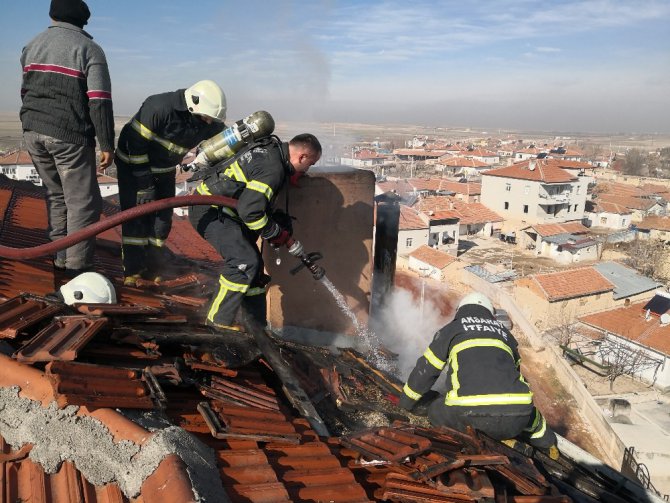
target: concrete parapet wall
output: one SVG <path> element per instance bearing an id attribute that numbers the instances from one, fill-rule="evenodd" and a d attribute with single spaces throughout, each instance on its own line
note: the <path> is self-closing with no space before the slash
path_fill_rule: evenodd
<path id="1" fill-rule="evenodd" d="M 462 268 L 460 281 L 474 290 L 489 296 L 495 304 L 506 310 L 514 323 L 527 337 L 530 345 L 534 351 L 544 351 L 547 363 L 551 365 L 561 383 L 578 404 L 581 412 L 591 425 L 598 440 L 599 447 L 607 457 L 604 461 L 617 470 L 621 468 L 625 446 L 604 416 L 600 407 L 585 387 L 581 380 L 561 353 L 555 342 L 547 340 L 539 334 L 527 319 L 514 301 L 511 292 L 505 289 L 504 284 L 492 284 Z"/>

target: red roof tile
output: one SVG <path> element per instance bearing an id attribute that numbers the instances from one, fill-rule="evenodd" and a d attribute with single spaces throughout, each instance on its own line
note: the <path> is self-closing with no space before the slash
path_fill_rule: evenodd
<path id="1" fill-rule="evenodd" d="M 4 155 L 0 156 L 0 165 L 28 165 L 32 167 L 33 163 L 32 159 L 27 151 L 20 150 L 8 153 Z"/>
<path id="2" fill-rule="evenodd" d="M 452 158 L 440 159 L 437 164 L 452 167 L 458 167 L 481 168 L 490 168 L 490 165 L 482 161 L 475 159 L 468 158 L 462 157 L 450 157 Z"/>
<path id="3" fill-rule="evenodd" d="M 579 318 L 581 322 L 589 325 L 636 342 L 640 344 L 657 350 L 665 354 L 670 354 L 670 325 L 662 326 L 658 317 L 652 316 L 647 320 L 643 308 L 647 301 L 633 304 L 628 307 L 623 307 L 597 313 Z"/>
<path id="4" fill-rule="evenodd" d="M 425 214 L 427 214 L 432 211 L 434 215 L 444 218 L 459 218 L 461 224 L 481 224 L 493 222 L 500 222 L 504 220 L 496 213 L 480 203 L 469 203 L 447 196 L 433 196 L 423 198 L 416 203 L 414 207 Z"/>
<path id="5" fill-rule="evenodd" d="M 548 159 L 534 159 L 517 163 L 510 166 L 491 170 L 482 173 L 483 176 L 493 176 L 528 180 L 546 183 L 567 183 L 577 179 L 575 176 L 560 168 Z"/>
<path id="6" fill-rule="evenodd" d="M 662 231 L 670 231 L 670 216 L 647 216 L 640 223 L 636 224 L 639 229 L 650 229 Z"/>
<path id="7" fill-rule="evenodd" d="M 533 275 L 532 279 L 539 287 L 544 294 L 545 298 L 551 302 L 559 300 L 585 296 L 611 291 L 614 289 L 614 285 L 595 269 L 591 267 L 587 267 L 546 274 Z"/>
<path id="8" fill-rule="evenodd" d="M 404 205 L 400 205 L 400 211 L 399 230 L 426 229 L 428 229 L 429 225 L 426 219 L 417 211 Z"/>
<path id="9" fill-rule="evenodd" d="M 542 237 L 547 237 L 562 234 L 581 234 L 588 233 L 589 229 L 579 222 L 576 221 L 572 222 L 567 222 L 559 224 L 538 224 L 531 227 Z"/>
<path id="10" fill-rule="evenodd" d="M 443 251 L 436 250 L 426 245 L 423 245 L 410 253 L 409 256 L 434 267 L 441 270 L 457 260 L 456 258 Z"/>

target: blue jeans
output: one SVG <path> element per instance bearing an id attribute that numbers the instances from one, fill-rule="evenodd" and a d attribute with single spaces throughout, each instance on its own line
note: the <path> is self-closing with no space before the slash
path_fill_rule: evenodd
<path id="1" fill-rule="evenodd" d="M 28 151 L 47 191 L 48 231 L 49 238 L 53 241 L 57 240 L 99 221 L 102 208 L 102 200 L 97 179 L 95 149 L 92 147 L 68 143 L 50 136 L 26 130 L 23 135 Z M 88 269 L 93 266 L 95 246 L 95 236 L 56 253 L 54 264 L 58 267 L 64 267 L 70 270 Z"/>

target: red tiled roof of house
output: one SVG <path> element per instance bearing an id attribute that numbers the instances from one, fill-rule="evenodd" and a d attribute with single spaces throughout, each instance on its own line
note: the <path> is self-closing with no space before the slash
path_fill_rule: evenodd
<path id="1" fill-rule="evenodd" d="M 456 258 L 443 251 L 436 250 L 426 245 L 423 245 L 410 253 L 409 256 L 436 268 L 441 270 L 457 260 Z"/>
<path id="2" fill-rule="evenodd" d="M 670 231 L 670 216 L 647 216 L 640 223 L 636 224 L 639 229 L 650 229 L 662 231 Z"/>
<path id="3" fill-rule="evenodd" d="M 384 193 L 389 192 L 393 192 L 400 195 L 404 195 L 413 191 L 413 187 L 408 183 L 406 179 L 402 179 L 400 180 L 377 182 L 378 188 Z"/>
<path id="4" fill-rule="evenodd" d="M 464 183 L 442 180 L 440 186 L 440 190 L 447 190 L 455 193 L 469 195 L 477 195 L 481 194 L 481 183 L 476 183 L 468 182 Z"/>
<path id="5" fill-rule="evenodd" d="M 628 207 L 609 201 L 597 200 L 595 201 L 587 201 L 587 206 L 590 202 L 592 208 L 590 211 L 598 213 L 609 213 L 623 215 L 633 213 Z"/>
<path id="6" fill-rule="evenodd" d="M 656 350 L 666 354 L 670 354 L 670 325 L 661 326 L 659 318 L 652 315 L 647 321 L 643 308 L 647 301 L 632 304 L 628 307 L 623 307 L 580 317 L 579 321 L 589 326 L 612 333 Z"/>
<path id="7" fill-rule="evenodd" d="M 567 183 L 577 179 L 574 175 L 560 168 L 555 164 L 548 162 L 548 159 L 532 159 L 513 164 L 510 166 L 494 169 L 482 173 L 483 176 L 493 176 L 536 181 L 546 183 Z"/>
<path id="8" fill-rule="evenodd" d="M 544 274 L 538 274 L 532 276 L 533 281 L 537 284 L 547 300 L 551 302 L 559 300 L 591 295 L 614 290 L 614 285 L 595 269 L 591 267 L 587 267 Z"/>
<path id="9" fill-rule="evenodd" d="M 592 170 L 596 169 L 596 167 L 586 162 L 580 161 L 567 160 L 556 158 L 551 158 L 551 157 L 547 159 L 548 164 L 554 164 L 558 167 L 562 169 L 571 169 L 588 170 Z"/>
<path id="10" fill-rule="evenodd" d="M 415 208 L 424 213 L 433 212 L 435 216 L 446 218 L 460 218 L 460 224 L 479 224 L 504 221 L 502 217 L 482 204 L 480 203 L 467 203 L 448 196 L 436 196 L 423 198 L 415 204 Z"/>
<path id="11" fill-rule="evenodd" d="M 33 165 L 32 159 L 27 151 L 21 150 L 16 151 L 8 153 L 4 155 L 0 156 L 0 165 Z"/>
<path id="12" fill-rule="evenodd" d="M 490 167 L 490 165 L 482 161 L 475 159 L 466 158 L 461 156 L 462 157 L 453 157 L 439 160 L 437 164 L 452 167 L 466 167 L 475 168 Z"/>
<path id="13" fill-rule="evenodd" d="M 403 205 L 400 205 L 400 211 L 399 230 L 426 229 L 429 227 L 427 220 L 421 213 L 413 209 Z"/>
<path id="14" fill-rule="evenodd" d="M 620 205 L 628 208 L 646 211 L 659 203 L 656 200 L 647 198 L 624 195 L 616 195 L 614 194 L 607 193 L 603 194 L 599 194 L 595 199 L 595 202 L 606 201 Z"/>
<path id="15" fill-rule="evenodd" d="M 572 222 L 568 222 L 557 224 L 538 224 L 531 227 L 542 237 L 547 237 L 562 234 L 582 234 L 586 233 L 590 230 L 579 222 L 576 221 Z"/>
<path id="16" fill-rule="evenodd" d="M 542 153 L 544 150 L 539 149 L 535 147 L 528 147 L 530 148 L 516 149 L 514 151 L 515 153 L 536 154 Z"/>
<path id="17" fill-rule="evenodd" d="M 443 156 L 447 153 L 445 150 L 414 149 L 413 149 L 397 149 L 393 150 L 393 155 L 403 156 L 407 156 L 428 157 L 435 158 Z"/>
<path id="18" fill-rule="evenodd" d="M 475 149 L 470 151 L 466 151 L 462 153 L 463 156 L 484 157 L 498 157 L 497 153 L 482 149 Z"/>

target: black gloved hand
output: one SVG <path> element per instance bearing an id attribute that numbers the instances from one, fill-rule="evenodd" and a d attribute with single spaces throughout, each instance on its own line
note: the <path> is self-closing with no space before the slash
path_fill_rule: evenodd
<path id="1" fill-rule="evenodd" d="M 289 235 L 293 235 L 293 222 L 294 218 L 286 212 L 280 209 L 275 209 L 272 214 L 272 219 L 282 228 L 288 231 Z"/>
<path id="2" fill-rule="evenodd" d="M 289 232 L 285 229 L 280 229 L 279 233 L 274 237 L 268 240 L 271 245 L 275 247 L 279 247 L 286 244 L 290 240 L 291 236 Z"/>
<path id="3" fill-rule="evenodd" d="M 154 185 L 152 185 L 145 188 L 138 190 L 136 196 L 136 204 L 140 205 L 155 201 L 156 199 L 156 189 Z"/>

